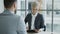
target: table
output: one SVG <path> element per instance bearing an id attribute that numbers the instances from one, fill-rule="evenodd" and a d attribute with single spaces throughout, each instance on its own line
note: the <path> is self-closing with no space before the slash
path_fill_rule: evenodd
<path id="1" fill-rule="evenodd" d="M 27 33 L 30 34 L 51 34 L 51 32 L 40 32 L 38 33 Z M 58 33 L 52 33 L 55 34 L 60 34 Z"/>

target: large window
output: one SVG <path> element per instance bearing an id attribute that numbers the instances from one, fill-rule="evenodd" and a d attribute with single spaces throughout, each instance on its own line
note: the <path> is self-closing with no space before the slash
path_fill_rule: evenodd
<path id="1" fill-rule="evenodd" d="M 26 8 L 25 4 L 26 6 L 25 0 L 18 0 L 17 3 L 17 10 L 16 14 L 23 17 L 24 19 L 25 17 Z"/>
<path id="2" fill-rule="evenodd" d="M 59 30 L 60 26 L 60 0 L 42 0 L 42 7 L 40 11 L 41 14 L 43 14 L 46 25 L 47 29 L 46 32 L 51 32 L 52 33 L 53 31 L 53 34 L 59 34 L 60 32 L 60 28 Z M 17 13 L 15 14 L 22 16 L 23 16 L 24 19 L 25 17 L 28 13 L 31 13 L 31 3 L 36 0 L 18 0 L 17 11 Z"/>

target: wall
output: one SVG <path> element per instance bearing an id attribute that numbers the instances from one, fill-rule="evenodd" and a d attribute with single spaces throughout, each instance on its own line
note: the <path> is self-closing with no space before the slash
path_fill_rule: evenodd
<path id="1" fill-rule="evenodd" d="M 3 0 L 0 0 L 0 12 L 1 14 L 4 10 Z"/>

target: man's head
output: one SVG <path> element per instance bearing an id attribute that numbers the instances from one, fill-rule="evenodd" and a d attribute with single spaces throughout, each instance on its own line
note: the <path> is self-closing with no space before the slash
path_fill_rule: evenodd
<path id="1" fill-rule="evenodd" d="M 16 4 L 17 0 L 4 0 L 4 7 L 7 9 L 11 9 L 13 11 L 17 10 L 16 9 Z"/>
<path id="2" fill-rule="evenodd" d="M 31 9 L 32 7 L 32 14 L 35 15 L 37 11 L 37 3 L 35 2 L 34 2 L 30 5 L 32 5 Z"/>

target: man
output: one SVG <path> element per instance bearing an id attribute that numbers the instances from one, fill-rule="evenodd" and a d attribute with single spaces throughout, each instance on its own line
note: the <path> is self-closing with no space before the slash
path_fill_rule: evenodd
<path id="1" fill-rule="evenodd" d="M 23 21 L 21 16 L 18 16 L 13 13 L 16 11 L 17 0 L 4 0 L 4 5 L 5 9 L 4 12 L 0 14 L 0 34 L 27 34 L 26 31 L 26 29 L 24 21 Z"/>
<path id="2" fill-rule="evenodd" d="M 28 29 L 27 27 L 28 31 L 29 32 L 33 32 L 37 33 L 43 31 L 47 30 L 46 29 L 44 22 L 44 20 L 42 14 L 39 14 L 36 8 L 37 8 L 37 4 L 38 3 L 34 2 L 32 4 L 32 13 L 30 13 L 26 16 L 25 21 L 25 23 L 28 23 Z"/>

